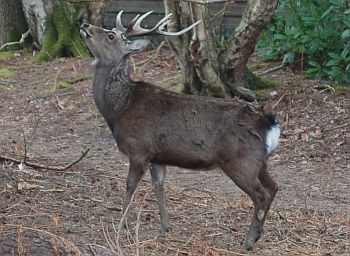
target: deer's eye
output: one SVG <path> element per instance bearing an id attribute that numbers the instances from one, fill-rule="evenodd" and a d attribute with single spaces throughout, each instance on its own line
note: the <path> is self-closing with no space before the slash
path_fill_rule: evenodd
<path id="1" fill-rule="evenodd" d="M 109 34 L 108 36 L 109 40 L 114 40 L 115 36 L 113 34 Z"/>

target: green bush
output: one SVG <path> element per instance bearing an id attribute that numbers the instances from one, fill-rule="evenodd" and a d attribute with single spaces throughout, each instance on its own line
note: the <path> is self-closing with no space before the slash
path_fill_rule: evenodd
<path id="1" fill-rule="evenodd" d="M 329 78 L 335 81 L 350 83 L 350 0 L 311 0 L 307 1 L 297 0 L 280 0 L 280 4 L 271 23 L 263 32 L 260 39 L 257 44 L 257 50 L 264 61 L 281 59 L 283 63 L 293 65 L 298 65 L 306 68 L 306 74 L 311 77 Z"/>

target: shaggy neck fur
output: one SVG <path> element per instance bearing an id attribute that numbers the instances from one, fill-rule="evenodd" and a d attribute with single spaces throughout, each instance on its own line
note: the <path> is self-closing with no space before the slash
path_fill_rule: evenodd
<path id="1" fill-rule="evenodd" d="M 126 56 L 119 60 L 114 61 L 108 63 L 100 61 L 96 62 L 95 67 L 94 73 L 93 90 L 93 97 L 96 105 L 101 114 L 105 118 L 109 125 L 111 125 L 111 116 L 116 113 L 120 113 L 128 104 L 131 96 L 131 89 L 130 85 L 132 82 L 130 81 L 129 72 L 128 57 Z"/>

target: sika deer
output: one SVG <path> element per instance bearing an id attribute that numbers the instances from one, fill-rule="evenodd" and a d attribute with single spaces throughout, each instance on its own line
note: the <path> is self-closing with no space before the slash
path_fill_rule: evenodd
<path id="1" fill-rule="evenodd" d="M 141 178 L 150 164 L 151 176 L 159 206 L 162 226 L 165 231 L 169 231 L 170 225 L 164 199 L 164 182 L 167 165 L 193 169 L 206 169 L 221 168 L 254 202 L 254 213 L 245 244 L 246 250 L 251 250 L 261 235 L 267 213 L 278 189 L 276 183 L 267 172 L 267 158 L 277 146 L 280 133 L 280 125 L 273 114 L 259 107 L 238 101 L 186 95 L 168 91 L 148 82 L 131 80 L 129 73 L 129 53 L 145 48 L 149 41 L 143 39 L 128 41 L 130 37 L 146 35 L 161 34 L 170 36 L 182 34 L 194 27 L 196 23 L 182 31 L 173 33 L 164 31 L 164 27 L 168 23 L 170 15 L 161 20 L 154 28 L 147 30 L 141 27 L 140 23 L 150 12 L 140 17 L 136 16 L 126 28 L 121 24 L 121 11 L 116 18 L 116 28 L 108 30 L 87 24 L 81 24 L 81 33 L 84 37 L 87 45 L 94 56 L 93 98 L 98 109 L 110 127 L 120 150 L 129 157 L 130 165 L 126 183 L 127 189 L 124 206 L 124 213 Z"/>

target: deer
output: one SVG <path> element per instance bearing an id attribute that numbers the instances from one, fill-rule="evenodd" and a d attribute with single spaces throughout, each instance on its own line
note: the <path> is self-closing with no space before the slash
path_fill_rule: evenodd
<path id="1" fill-rule="evenodd" d="M 110 30 L 84 23 L 79 28 L 88 48 L 94 57 L 93 63 L 93 99 L 97 108 L 110 128 L 119 149 L 129 159 L 129 168 L 126 180 L 126 191 L 122 212 L 126 215 L 134 193 L 145 172 L 149 169 L 159 208 L 162 231 L 167 232 L 171 230 L 170 222 L 165 203 L 164 187 L 166 174 L 166 165 L 196 170 L 207 170 L 220 169 L 242 190 L 251 198 L 255 207 L 244 245 L 246 250 L 252 250 L 263 231 L 263 226 L 268 212 L 279 187 L 267 171 L 267 160 L 278 144 L 282 126 L 271 109 L 236 99 L 223 99 L 183 94 L 170 91 L 142 79 L 133 79 L 130 71 L 131 67 L 129 63 L 132 52 L 139 51 L 147 47 L 149 40 L 137 37 L 154 35 L 177 36 L 185 33 L 197 25 L 199 21 L 180 31 L 170 32 L 165 29 L 171 18 L 169 13 L 150 30 L 139 25 L 152 11 L 135 17 L 125 28 L 121 20 L 122 10 L 116 16 L 116 26 Z"/>

